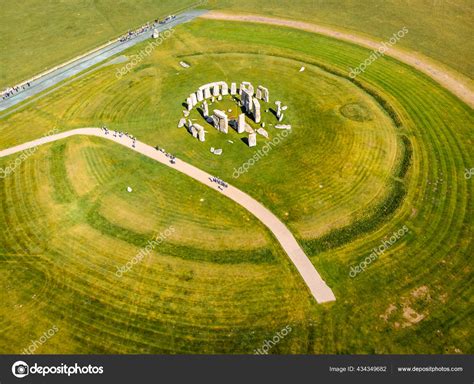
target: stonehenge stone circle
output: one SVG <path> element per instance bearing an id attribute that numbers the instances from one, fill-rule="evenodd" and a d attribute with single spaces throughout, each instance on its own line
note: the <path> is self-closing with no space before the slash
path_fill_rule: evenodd
<path id="1" fill-rule="evenodd" d="M 248 143 L 249 147 L 254 147 L 257 143 L 257 133 L 267 139 L 269 138 L 269 134 L 264 128 L 266 123 L 262 119 L 262 102 L 269 103 L 269 90 L 261 85 L 256 88 L 256 93 L 254 87 L 249 81 L 242 81 L 237 89 L 237 82 L 230 83 L 230 90 L 228 83 L 224 81 L 217 81 L 202 85 L 202 86 L 186 98 L 187 110 L 183 110 L 184 118 L 179 119 L 178 128 L 185 126 L 191 134 L 201 142 L 205 142 L 205 132 L 204 127 L 185 118 L 189 116 L 191 110 L 201 102 L 202 114 L 205 120 L 216 128 L 220 132 L 227 134 L 228 132 L 229 124 L 240 134 L 244 133 L 248 134 Z M 228 116 L 224 110 L 214 109 L 211 116 L 209 113 L 209 105 L 215 102 L 224 100 L 224 96 L 230 95 L 233 96 L 240 94 L 240 99 L 233 97 L 228 99 L 233 100 L 237 105 L 243 109 L 243 113 L 238 113 L 238 118 L 232 117 L 230 121 Z M 283 120 L 284 116 L 283 111 L 287 110 L 287 106 L 283 106 L 281 101 L 275 101 L 276 109 L 276 117 L 279 123 Z M 246 121 L 246 116 L 252 119 L 255 123 L 260 125 L 256 132 Z M 276 124 L 274 128 L 287 130 L 291 129 L 291 125 Z M 236 110 L 229 108 L 227 111 L 231 113 Z M 264 112 L 269 112 L 268 107 Z"/>

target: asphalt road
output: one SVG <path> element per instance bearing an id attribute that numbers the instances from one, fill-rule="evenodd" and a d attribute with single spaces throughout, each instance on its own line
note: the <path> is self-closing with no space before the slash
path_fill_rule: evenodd
<path id="1" fill-rule="evenodd" d="M 106 60 L 115 55 L 147 39 L 151 38 L 152 30 L 139 35 L 125 42 L 121 42 L 117 41 L 71 61 L 64 65 L 59 66 L 47 73 L 30 82 L 31 86 L 6 99 L 0 101 L 0 111 L 6 110 L 31 97 L 47 89 L 52 87 L 66 79 L 70 78 L 91 67 Z M 190 21 L 206 12 L 206 10 L 190 10 L 176 16 L 176 19 L 157 28 L 159 33 L 183 23 Z"/>

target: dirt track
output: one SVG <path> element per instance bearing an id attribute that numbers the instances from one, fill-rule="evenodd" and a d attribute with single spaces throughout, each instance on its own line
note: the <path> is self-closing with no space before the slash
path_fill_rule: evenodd
<path id="1" fill-rule="evenodd" d="M 376 49 L 380 47 L 380 43 L 370 39 L 356 35 L 335 30 L 329 28 L 306 22 L 253 15 L 234 15 L 216 11 L 211 11 L 200 16 L 201 18 L 234 21 L 248 22 L 277 25 L 282 26 L 299 29 L 324 35 L 347 41 L 361 45 L 371 49 Z M 426 74 L 458 97 L 472 107 L 474 107 L 474 92 L 464 83 L 442 69 L 424 60 L 417 55 L 392 47 L 390 47 L 385 54 L 397 59 L 409 65 Z"/>

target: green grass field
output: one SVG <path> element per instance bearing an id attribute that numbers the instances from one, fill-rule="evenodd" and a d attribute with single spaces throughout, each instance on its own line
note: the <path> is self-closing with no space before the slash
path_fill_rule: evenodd
<path id="1" fill-rule="evenodd" d="M 3 2 L 2 7 L 2 22 L 0 26 L 0 88 L 6 87 L 87 51 L 143 23 L 193 5 L 199 1 L 187 0 L 149 0 L 121 1 L 101 0 L 95 1 L 77 0 L 60 3 L 53 1 L 24 0 L 20 2 Z M 208 9 L 259 14 L 301 20 L 328 25 L 367 35 L 377 39 L 385 40 L 405 26 L 409 29 L 409 33 L 399 42 L 399 46 L 425 54 L 472 79 L 474 72 L 473 64 L 472 20 L 474 12 L 472 2 L 467 0 L 446 1 L 430 0 L 417 0 L 411 1 L 391 0 L 382 2 L 346 0 L 342 2 L 335 0 L 300 0 L 288 6 L 285 0 L 268 0 L 264 2 L 252 0 L 235 1 L 223 0 L 209 0 L 203 7 Z M 33 13 L 35 17 L 24 17 Z"/>
<path id="2" fill-rule="evenodd" d="M 379 41 L 385 41 L 405 26 L 409 29 L 409 33 L 396 45 L 410 50 L 421 53 L 454 69 L 472 79 L 474 75 L 474 44 L 470 37 L 474 32 L 472 22 L 474 15 L 474 2 L 467 0 L 446 1 L 434 0 L 386 0 L 382 1 L 364 0 L 298 0 L 289 6 L 286 0 L 268 0 L 264 2 L 258 2 L 254 0 L 244 0 L 237 2 L 229 0 L 210 0 L 210 4 L 221 11 L 252 13 L 316 23 L 370 36 Z"/>
<path id="3" fill-rule="evenodd" d="M 84 0 L 61 2 L 53 0 L 44 1 L 26 0 L 19 2 L 3 1 L 0 28 L 0 90 L 62 63 L 99 46 L 114 38 L 157 18 L 163 18 L 169 14 L 196 3 L 192 0 L 164 0 L 156 1 L 150 0 L 128 1 L 103 0 L 97 1 Z"/>
<path id="4" fill-rule="evenodd" d="M 11 291 L 2 310 L 2 352 L 17 352 L 56 323 L 60 331 L 40 352 L 104 353 L 195 352 L 250 353 L 288 324 L 294 331 L 271 353 L 472 353 L 473 244 L 472 239 L 472 181 L 464 179 L 464 168 L 472 168 L 473 110 L 425 76 L 390 58 L 379 59 L 354 83 L 347 78 L 347 67 L 356 65 L 368 55 L 367 49 L 304 32 L 260 25 L 199 21 L 178 28 L 172 37 L 120 80 L 114 74 L 122 64 L 102 68 L 0 120 L 0 149 L 41 136 L 54 127 L 62 130 L 103 124 L 130 132 L 151 145 L 158 144 L 177 156 L 236 185 L 266 205 L 290 227 L 336 295 L 337 302 L 320 306 L 310 299 L 304 284 L 272 237 L 252 216 L 217 194 L 135 154 L 96 139 L 76 138 L 41 149 L 11 177 L 0 181 L 2 220 L 8 230 L 1 234 L 3 292 Z M 291 135 L 243 176 L 232 180 L 232 171 L 259 149 L 247 148 L 234 133 L 225 138 L 209 128 L 208 141 L 201 144 L 177 126 L 185 97 L 201 84 L 220 79 L 230 81 L 250 80 L 269 87 L 272 100 L 281 99 L 288 105 L 287 118 L 294 127 Z M 129 259 L 153 234 L 174 224 L 177 232 L 149 259 L 117 282 L 115 267 Z M 410 231 L 356 278 L 349 277 L 349 269 L 369 255 L 371 249 L 406 224 Z M 225 149 L 219 158 L 208 151 L 211 144 Z M 189 70 L 178 66 L 181 59 L 191 64 Z M 137 190 L 131 195 L 124 191 L 128 184 Z M 144 48 L 144 44 L 126 53 L 130 55 Z"/>
<path id="5" fill-rule="evenodd" d="M 9 294 L 2 297 L 2 352 L 18 353 L 36 339 L 40 329 L 48 330 L 54 323 L 58 328 L 58 337 L 43 345 L 36 353 L 142 352 L 147 353 L 244 352 L 260 345 L 260 337 L 287 323 L 303 322 L 309 303 L 304 286 L 268 233 L 252 216 L 212 191 L 167 168 L 102 140 L 75 138 L 39 149 L 14 176 L 2 182 L 1 196 L 2 206 L 1 221 L 7 224 L 1 236 L 1 288 Z M 144 260 L 120 278 L 115 275 L 117 268 L 127 263 L 150 240 L 172 226 L 175 231 Z M 295 340 L 289 340 L 285 348 L 297 352 L 302 350 Z M 135 189 L 131 195 L 125 189 L 130 185 Z M 245 240 L 250 237 L 256 240 L 250 244 Z"/>

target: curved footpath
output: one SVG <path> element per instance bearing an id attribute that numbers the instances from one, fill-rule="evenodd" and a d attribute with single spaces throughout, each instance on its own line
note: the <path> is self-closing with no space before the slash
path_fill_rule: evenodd
<path id="1" fill-rule="evenodd" d="M 0 158 L 24 151 L 41 145 L 77 135 L 95 136 L 105 138 L 120 144 L 189 176 L 202 183 L 216 190 L 245 208 L 262 222 L 274 235 L 290 258 L 318 303 L 334 301 L 335 297 L 332 291 L 324 281 L 287 227 L 270 211 L 249 195 L 230 185 L 222 190 L 217 189 L 217 184 L 210 181 L 211 175 L 187 163 L 177 159 L 175 164 L 171 164 L 165 154 L 148 145 L 137 140 L 134 148 L 130 147 L 132 142 L 127 136 L 113 138 L 112 132 L 106 136 L 101 128 L 80 128 L 45 137 L 0 151 Z"/>
<path id="2" fill-rule="evenodd" d="M 215 11 L 210 12 L 201 14 L 199 18 L 222 20 L 245 22 L 258 23 L 282 26 L 303 30 L 324 35 L 357 44 L 375 50 L 380 47 L 380 42 L 356 35 L 335 30 L 315 24 L 300 21 L 253 15 L 238 15 Z M 474 108 L 474 92 L 465 84 L 448 73 L 438 66 L 434 65 L 423 59 L 419 56 L 397 48 L 391 47 L 386 51 L 386 55 L 390 56 L 413 67 L 429 76 L 469 105 Z"/>

